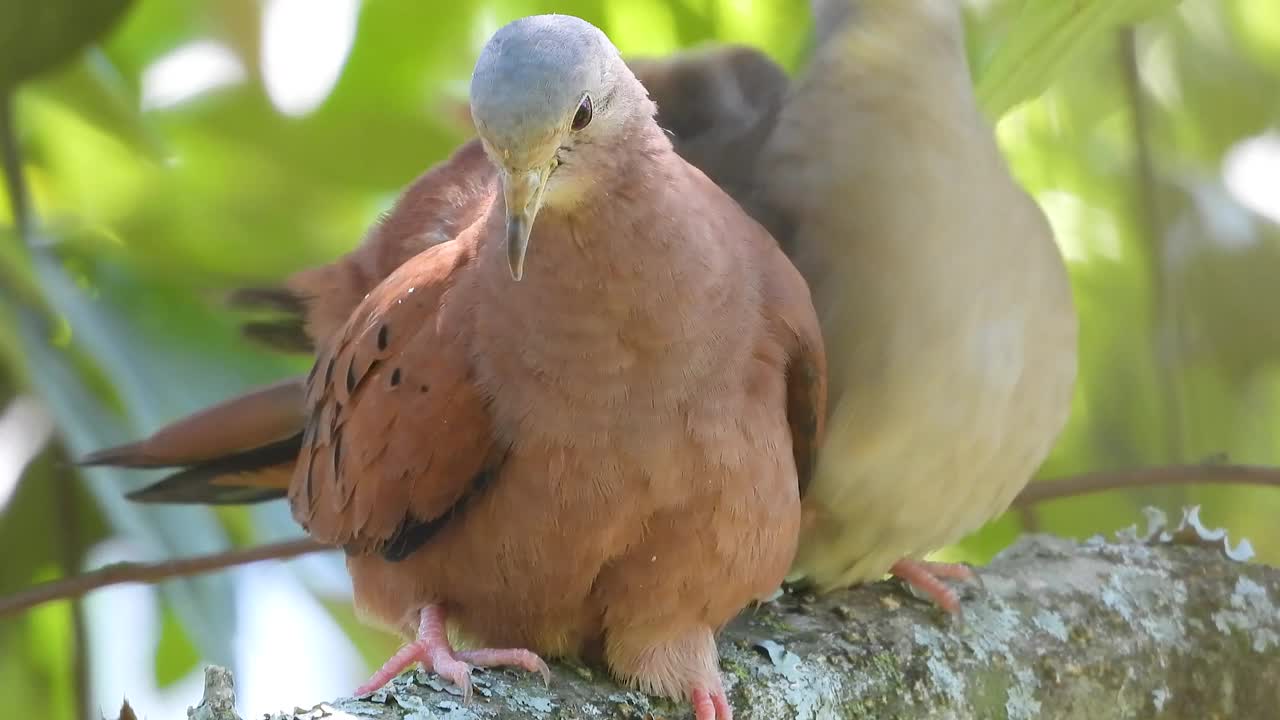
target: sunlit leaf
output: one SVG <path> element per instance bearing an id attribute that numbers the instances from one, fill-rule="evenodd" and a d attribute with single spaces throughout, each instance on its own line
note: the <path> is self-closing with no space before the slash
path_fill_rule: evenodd
<path id="1" fill-rule="evenodd" d="M 165 607 L 161 613 L 160 635 L 156 650 L 155 677 L 157 685 L 164 687 L 186 675 L 198 665 L 201 656 L 191 639 L 178 614 L 170 607 Z"/>
<path id="2" fill-rule="evenodd" d="M 138 95 L 126 82 L 108 56 L 96 49 L 90 49 L 36 86 L 31 91 L 61 103 L 81 115 L 99 129 L 156 161 L 163 159 L 165 154 L 164 142 L 140 111 Z"/>
<path id="3" fill-rule="evenodd" d="M 71 606 L 66 603 L 56 603 L 33 608 L 25 618 L 26 634 L 23 656 L 32 666 L 43 671 L 40 680 L 45 687 L 41 688 L 50 708 L 50 717 L 75 718 L 71 654 L 73 650 Z M 56 572 L 53 566 L 46 568 L 34 578 L 38 581 L 53 580 Z"/>

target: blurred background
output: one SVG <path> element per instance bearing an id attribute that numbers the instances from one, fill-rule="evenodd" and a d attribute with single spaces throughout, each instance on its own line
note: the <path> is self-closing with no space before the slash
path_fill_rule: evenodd
<path id="1" fill-rule="evenodd" d="M 552 11 L 575 13 L 601 26 L 627 54 L 657 54 L 712 41 L 746 42 L 763 49 L 790 70 L 800 66 L 809 39 L 808 9 L 804 0 L 540 0 L 436 3 L 417 0 L 0 0 L 0 145 L 8 169 L 20 168 L 27 198 L 0 197 L 0 595 L 120 560 L 153 561 L 300 536 L 283 503 L 243 509 L 135 506 L 120 497 L 156 475 L 73 468 L 71 457 L 148 433 L 163 423 L 249 386 L 309 369 L 306 358 L 274 355 L 237 334 L 244 317 L 222 303 L 231 287 L 267 283 L 348 250 L 406 183 L 466 138 L 457 113 L 476 53 L 491 32 L 515 16 Z M 1251 0 L 972 0 L 969 50 L 978 91 L 1015 173 L 1048 212 L 1071 271 L 1082 324 L 1082 375 L 1071 420 L 1041 476 L 1177 462 L 1280 463 L 1280 3 Z M 146 718 L 178 717 L 198 698 L 203 663 L 218 662 L 236 671 L 241 712 L 250 715 L 317 702 L 355 687 L 399 642 L 355 622 L 341 556 L 326 553 L 150 586 L 120 586 L 0 619 L 0 697 L 34 717 L 64 720 L 112 716 L 125 695 Z M 1181 487 L 1106 492 L 1010 513 L 946 554 L 984 562 L 1028 527 L 1081 538 L 1138 523 L 1141 507 L 1201 504 L 1206 522 L 1251 540 L 1261 562 L 1280 563 L 1280 492 L 1262 486 Z"/>

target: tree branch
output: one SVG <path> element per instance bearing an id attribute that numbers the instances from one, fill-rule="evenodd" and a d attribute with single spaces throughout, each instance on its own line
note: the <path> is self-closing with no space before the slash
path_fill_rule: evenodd
<path id="1" fill-rule="evenodd" d="M 309 553 L 335 549 L 320 545 L 309 539 L 300 539 L 196 557 L 177 559 L 150 564 L 127 562 L 115 563 L 90 572 L 41 584 L 0 599 L 0 617 L 52 601 L 78 598 L 94 590 L 113 585 L 129 583 L 155 583 L 169 578 L 190 576 L 269 559 L 285 559 Z"/>
<path id="2" fill-rule="evenodd" d="M 1181 485 L 1255 485 L 1280 487 L 1280 468 L 1263 466 L 1199 464 L 1188 464 L 1132 469 L 1101 471 L 1054 479 L 1032 482 L 1018 495 L 1013 504 L 1014 508 L 1028 507 L 1047 501 L 1103 491 L 1156 486 Z"/>
<path id="3" fill-rule="evenodd" d="M 1046 536 L 1027 536 L 981 571 L 983 588 L 969 587 L 963 625 L 947 623 L 930 605 L 904 595 L 895 582 L 816 597 L 794 593 L 743 614 L 719 638 L 722 666 L 737 720 L 975 718 L 1059 720 L 1271 718 L 1280 702 L 1280 569 L 1231 561 L 1216 547 L 1150 543 L 1135 537 L 1121 543 L 1078 543 Z M 271 715 L 269 720 L 401 720 L 433 718 L 456 720 L 689 718 L 689 708 L 620 689 L 606 675 L 555 665 L 549 689 L 533 676 L 502 671 L 476 672 L 477 698 L 468 706 L 434 675 L 405 676 L 366 700 L 340 698 L 315 708 Z M 192 711 L 199 720 L 238 720 L 228 700 L 233 690 L 229 673 L 217 667 L 206 675 L 206 701 Z"/>

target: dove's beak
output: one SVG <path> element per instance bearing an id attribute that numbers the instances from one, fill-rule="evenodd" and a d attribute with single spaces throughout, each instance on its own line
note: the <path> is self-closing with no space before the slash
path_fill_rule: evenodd
<path id="1" fill-rule="evenodd" d="M 531 170 L 516 171 L 504 169 L 501 174 L 507 216 L 506 239 L 509 264 L 513 279 L 518 281 L 522 278 L 524 261 L 534 221 L 542 203 L 544 190 L 553 165 Z"/>

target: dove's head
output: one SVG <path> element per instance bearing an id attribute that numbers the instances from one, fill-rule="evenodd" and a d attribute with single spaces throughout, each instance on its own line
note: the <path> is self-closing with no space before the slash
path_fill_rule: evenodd
<path id="1" fill-rule="evenodd" d="M 508 257 L 513 278 L 520 279 L 533 222 L 541 206 L 571 206 L 593 182 L 603 168 L 615 166 L 630 126 L 637 122 L 652 121 L 655 107 L 612 43 L 600 29 L 580 18 L 563 15 L 542 15 L 520 18 L 499 29 L 483 48 L 472 76 L 470 94 L 472 118 L 485 150 L 499 168 L 506 203 Z"/>

